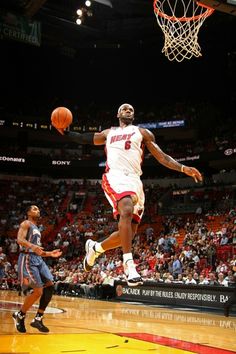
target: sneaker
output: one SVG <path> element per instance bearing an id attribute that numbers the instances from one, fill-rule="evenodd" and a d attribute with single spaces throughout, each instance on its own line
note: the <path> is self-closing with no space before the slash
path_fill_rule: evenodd
<path id="1" fill-rule="evenodd" d="M 95 246 L 96 242 L 90 239 L 88 239 L 85 244 L 85 247 L 86 255 L 83 262 L 83 266 L 85 271 L 88 272 L 91 270 L 95 262 L 96 258 L 100 256 L 101 253 L 96 251 L 95 248 Z"/>
<path id="2" fill-rule="evenodd" d="M 24 324 L 25 316 L 26 315 L 20 315 L 20 313 L 18 312 L 16 312 L 12 314 L 13 319 L 15 324 L 15 328 L 16 328 L 18 332 L 22 333 L 26 333 L 25 322 Z"/>
<path id="3" fill-rule="evenodd" d="M 128 277 L 127 282 L 127 283 L 129 286 L 133 286 L 142 285 L 143 284 L 143 280 L 140 276 L 139 273 L 137 276 L 133 277 Z"/>
<path id="4" fill-rule="evenodd" d="M 140 285 L 144 284 L 143 283 L 143 281 L 140 275 L 138 273 L 134 275 L 132 275 L 132 274 L 128 276 L 127 280 L 127 284 L 132 287 Z"/>
<path id="5" fill-rule="evenodd" d="M 128 260 L 125 262 L 123 262 L 124 273 L 125 273 L 127 284 L 130 286 L 135 286 L 143 284 L 143 280 L 141 276 L 138 273 L 136 269 L 136 267 L 134 263 L 133 264 L 130 268 L 130 271 L 127 262 L 132 260 Z"/>
<path id="6" fill-rule="evenodd" d="M 137 272 L 134 263 L 131 269 L 130 273 L 129 274 L 129 269 L 127 263 L 129 261 L 127 261 L 123 263 L 124 275 L 125 273 L 127 284 L 130 286 L 135 286 L 143 284 L 143 281 L 141 277 Z"/>
<path id="7" fill-rule="evenodd" d="M 29 324 L 33 327 L 36 328 L 41 332 L 48 333 L 49 331 L 49 330 L 43 323 L 42 318 L 44 317 L 35 317 L 31 323 Z"/>

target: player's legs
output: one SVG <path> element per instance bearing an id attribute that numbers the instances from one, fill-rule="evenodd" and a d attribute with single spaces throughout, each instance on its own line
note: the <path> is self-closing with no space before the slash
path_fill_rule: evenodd
<path id="1" fill-rule="evenodd" d="M 35 328 L 36 328 L 41 332 L 47 333 L 49 330 L 43 323 L 43 316 L 46 309 L 52 298 L 54 289 L 54 285 L 52 281 L 47 279 L 45 281 L 45 285 L 44 285 L 42 294 L 40 298 L 38 311 L 37 312 L 33 320 L 30 325 Z"/>
<path id="2" fill-rule="evenodd" d="M 132 242 L 133 236 L 132 223 L 134 207 L 133 200 L 129 195 L 128 197 L 122 198 L 118 203 L 118 209 L 120 217 L 118 225 L 119 235 L 123 253 L 123 259 L 124 269 L 128 277 L 127 279 L 128 285 L 133 286 L 137 285 L 142 284 L 142 280 L 140 276 L 137 272 L 133 259 L 132 250 Z"/>
<path id="3" fill-rule="evenodd" d="M 26 313 L 35 302 L 39 299 L 43 292 L 43 287 L 35 287 L 32 292 L 28 295 L 27 295 L 23 304 L 21 308 L 21 311 L 24 313 Z"/>
<path id="4" fill-rule="evenodd" d="M 43 261 L 40 263 L 35 255 L 30 255 L 28 254 L 21 257 L 20 261 L 22 268 L 22 270 L 20 274 L 22 287 L 26 289 L 28 287 L 32 288 L 32 291 L 26 297 L 22 306 L 21 307 L 20 311 L 13 313 L 12 317 L 13 317 L 15 324 L 17 330 L 22 333 L 26 332 L 24 321 L 27 312 L 31 307 L 43 294 L 43 286 L 44 284 L 41 277 L 40 270 Z"/>
<path id="5" fill-rule="evenodd" d="M 39 307 L 34 319 L 31 323 L 31 326 L 38 329 L 41 332 L 45 332 L 43 333 L 49 332 L 49 330 L 43 323 L 43 317 L 45 310 L 50 302 L 52 298 L 54 290 L 53 276 L 52 275 L 47 265 L 44 261 L 42 261 L 39 267 L 40 276 L 43 283 L 44 283 L 43 290 L 42 294 L 39 301 Z"/>
<path id="6" fill-rule="evenodd" d="M 124 230 L 124 221 L 125 219 L 123 211 L 121 217 L 120 214 L 119 205 L 122 207 L 126 199 L 129 204 L 130 212 L 128 224 L 128 232 L 129 234 L 127 238 L 129 244 L 128 249 L 132 250 L 131 249 L 132 240 L 136 234 L 138 225 L 135 223 L 131 223 L 134 216 L 133 213 L 134 208 L 132 200 L 134 200 L 128 195 L 124 195 L 126 196 L 116 203 L 116 207 L 113 208 L 114 214 L 118 215 L 119 222 L 118 223 L 118 230 L 112 233 L 109 237 L 105 239 L 101 242 L 96 242 L 90 239 L 86 241 L 85 247 L 86 253 L 84 260 L 84 267 L 85 271 L 90 271 L 93 266 L 95 261 L 103 252 L 119 247 L 125 247 L 125 252 L 127 249 L 127 245 L 124 244 L 125 240 L 122 241 L 120 234 L 120 228 Z M 112 205 L 112 201 L 110 199 L 106 194 L 106 196 Z M 130 240 L 130 232 L 131 234 L 131 243 Z M 131 227 L 131 232 L 130 230 Z"/>
<path id="7" fill-rule="evenodd" d="M 50 302 L 54 291 L 54 288 L 53 277 L 47 265 L 43 260 L 39 268 L 41 279 L 44 285 L 43 286 L 43 292 L 40 298 L 39 306 L 37 315 L 38 314 L 44 315 L 43 314 L 46 308 Z"/>
<path id="8" fill-rule="evenodd" d="M 131 252 L 132 244 L 133 233 L 132 232 L 132 220 L 134 207 L 133 202 L 130 196 L 128 196 L 123 198 L 116 204 L 118 205 L 119 217 L 118 228 L 120 241 L 123 252 L 124 253 L 129 253 Z"/>
<path id="9" fill-rule="evenodd" d="M 20 283 L 24 286 L 22 287 L 27 287 L 27 286 L 33 289 L 33 290 L 30 294 L 26 296 L 25 300 L 21 308 L 22 313 L 26 313 L 33 304 L 39 299 L 42 294 L 43 290 L 43 284 L 40 273 L 39 266 L 40 265 L 33 265 L 34 263 L 35 255 L 28 255 L 25 259 L 24 269 L 23 274 L 23 283 Z"/>
<path id="10" fill-rule="evenodd" d="M 142 283 L 142 280 L 140 276 L 137 272 L 133 261 L 132 248 L 132 240 L 136 233 L 139 224 L 132 223 L 133 217 L 134 207 L 132 198 L 130 196 L 126 196 L 117 203 L 118 212 L 119 214 L 118 231 L 113 233 L 106 239 L 100 243 L 89 240 L 86 243 L 86 256 L 84 260 L 84 269 L 87 271 L 91 270 L 96 258 L 102 253 L 113 248 L 122 247 L 123 255 L 123 261 L 125 273 L 128 275 L 128 284 L 131 286 L 135 286 Z"/>
<path id="11" fill-rule="evenodd" d="M 117 248 L 122 246 L 120 234 L 118 229 L 117 231 L 113 232 L 110 236 L 102 241 L 101 244 L 102 249 L 105 251 Z M 132 239 L 133 239 L 136 233 L 138 228 L 138 224 L 131 223 L 132 233 Z"/>
<path id="12" fill-rule="evenodd" d="M 122 247 L 121 240 L 119 233 L 119 230 L 113 232 L 110 236 L 103 240 L 103 241 L 99 242 L 91 240 L 91 239 L 87 240 L 85 247 L 86 252 L 86 256 L 84 259 L 84 267 L 85 271 L 90 271 L 92 268 L 95 262 L 96 258 L 97 258 L 103 253 L 109 250 L 114 249 L 120 247 Z M 133 224 L 133 222 L 131 226 L 132 228 L 132 237 L 133 239 L 137 231 L 138 225 L 139 224 Z"/>
<path id="13" fill-rule="evenodd" d="M 94 241 L 90 239 L 87 240 L 85 245 L 86 255 L 85 259 L 84 260 L 84 267 L 85 271 L 90 271 L 96 259 L 97 258 L 103 253 L 109 250 L 117 248 L 122 246 L 121 244 L 121 240 L 119 234 L 119 230 L 116 231 L 115 231 L 108 237 L 100 242 Z"/>
<path id="14" fill-rule="evenodd" d="M 16 328 L 18 332 L 24 333 L 26 332 L 25 323 L 25 317 L 27 312 L 30 308 L 40 297 L 42 295 L 43 289 L 44 288 L 40 287 L 38 288 L 34 288 L 32 292 L 26 297 L 24 302 L 20 310 L 21 311 L 14 312 L 12 315 L 15 325 Z"/>
<path id="15" fill-rule="evenodd" d="M 143 190 L 143 186 L 141 180 L 136 178 L 131 178 L 127 179 L 125 187 L 121 185 L 117 185 L 117 181 L 115 180 L 116 185 L 113 184 L 114 182 L 112 178 L 111 179 L 107 178 L 106 181 L 105 186 L 109 184 L 109 188 L 104 188 L 105 195 L 113 209 L 114 218 L 118 216 L 119 220 L 118 226 L 118 230 L 113 233 L 106 239 L 101 242 L 101 249 L 96 249 L 100 252 L 122 246 L 123 249 L 124 245 L 122 243 L 120 233 L 120 229 L 123 228 L 123 221 L 121 217 L 121 213 L 120 208 L 123 208 L 124 199 L 129 198 L 128 200 L 129 204 L 132 209 L 132 215 L 130 215 L 129 226 L 131 225 L 132 231 L 132 236 L 131 243 L 136 233 L 144 211 L 144 201 L 145 199 Z M 121 194 L 114 192 L 117 187 Z M 122 191 L 122 187 L 124 188 Z M 128 242 L 130 243 L 130 239 Z M 129 192 L 126 191 L 129 190 Z"/>
<path id="16" fill-rule="evenodd" d="M 144 196 L 142 183 L 138 176 L 129 176 L 125 175 L 117 176 L 106 174 L 103 177 L 103 181 L 102 186 L 106 196 L 113 209 L 113 215 L 119 218 L 118 225 L 118 230 L 113 233 L 106 239 L 100 243 L 92 240 L 87 240 L 85 247 L 86 251 L 86 255 L 84 261 L 84 269 L 87 271 L 91 270 L 96 258 L 102 253 L 113 248 L 122 247 L 124 264 L 127 267 L 129 263 L 130 269 L 129 273 L 132 273 L 132 278 L 140 278 L 134 266 L 132 252 L 131 253 L 132 245 L 132 240 L 136 233 L 138 225 L 142 216 L 144 208 Z M 138 224 L 132 223 L 134 219 Z"/>

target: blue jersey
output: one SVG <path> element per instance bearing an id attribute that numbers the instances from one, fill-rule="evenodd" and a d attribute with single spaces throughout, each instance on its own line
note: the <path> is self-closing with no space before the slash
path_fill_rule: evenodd
<path id="1" fill-rule="evenodd" d="M 42 257 L 36 254 L 29 248 L 20 245 L 20 254 L 18 260 L 18 276 L 22 287 L 23 286 L 40 287 L 44 285 L 48 281 L 53 281 L 53 277 L 47 265 L 44 261 Z M 35 224 L 31 223 L 26 236 L 26 240 L 35 245 L 41 246 L 41 234 L 39 228 Z"/>
<path id="2" fill-rule="evenodd" d="M 31 223 L 30 227 L 29 228 L 26 236 L 26 240 L 35 245 L 40 246 L 41 246 L 41 233 L 39 229 L 35 224 Z M 34 252 L 30 249 L 25 248 L 27 247 L 21 246 L 20 246 L 20 251 L 22 252 L 27 251 L 31 253 Z"/>

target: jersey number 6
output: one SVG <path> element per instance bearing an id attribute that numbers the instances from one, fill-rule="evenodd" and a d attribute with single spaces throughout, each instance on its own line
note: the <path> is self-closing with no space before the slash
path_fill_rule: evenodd
<path id="1" fill-rule="evenodd" d="M 132 141 L 128 140 L 126 141 L 125 142 L 125 150 L 129 150 L 131 147 L 131 142 Z"/>

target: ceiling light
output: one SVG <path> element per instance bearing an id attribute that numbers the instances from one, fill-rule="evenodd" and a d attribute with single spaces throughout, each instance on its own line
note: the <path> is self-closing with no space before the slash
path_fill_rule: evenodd
<path id="1" fill-rule="evenodd" d="M 82 23 L 82 21 L 79 17 L 76 21 L 77 26 L 78 25 L 81 25 Z"/>
<path id="2" fill-rule="evenodd" d="M 78 16 L 82 16 L 83 13 L 81 9 L 78 9 L 76 12 Z"/>

